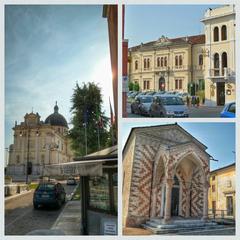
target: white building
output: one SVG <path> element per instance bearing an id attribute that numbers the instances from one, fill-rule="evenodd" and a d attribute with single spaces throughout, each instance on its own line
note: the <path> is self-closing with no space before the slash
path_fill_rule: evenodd
<path id="1" fill-rule="evenodd" d="M 45 121 L 41 121 L 39 113 L 27 113 L 24 118 L 24 121 L 19 124 L 16 122 L 13 128 L 14 132 L 14 143 L 9 146 L 9 162 L 7 168 L 7 175 L 13 176 L 22 176 L 27 174 L 27 162 L 28 164 L 28 168 L 31 169 L 29 175 L 35 176 L 39 176 L 42 174 L 44 165 L 71 162 L 73 155 L 70 146 L 70 141 L 67 136 L 68 130 L 68 125 L 66 120 L 58 111 L 57 102 L 54 108 L 54 113 L 48 116 Z"/>

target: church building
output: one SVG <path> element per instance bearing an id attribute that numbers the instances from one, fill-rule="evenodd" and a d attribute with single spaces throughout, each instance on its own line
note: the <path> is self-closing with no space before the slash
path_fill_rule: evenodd
<path id="1" fill-rule="evenodd" d="M 210 155 L 206 152 L 207 147 L 199 141 L 177 124 L 162 125 L 147 127 L 136 127 L 131 130 L 123 151 L 123 227 L 135 227 L 145 223 L 153 218 L 160 219 L 164 224 L 169 223 L 174 219 L 198 219 L 204 223 L 208 218 L 208 200 L 209 178 L 210 175 L 209 168 Z"/>
<path id="2" fill-rule="evenodd" d="M 28 173 L 32 178 L 41 176 L 43 174 L 44 166 L 46 165 L 70 162 L 73 158 L 73 154 L 70 148 L 70 140 L 67 136 L 68 132 L 68 124 L 65 118 L 59 112 L 59 108 L 56 103 L 54 107 L 54 112 L 47 117 L 45 121 L 41 121 L 39 113 L 27 113 L 24 117 L 24 121 L 19 124 L 16 122 L 13 128 L 14 134 L 14 143 L 10 145 L 9 152 L 9 160 L 7 168 L 7 175 L 20 178 Z"/>

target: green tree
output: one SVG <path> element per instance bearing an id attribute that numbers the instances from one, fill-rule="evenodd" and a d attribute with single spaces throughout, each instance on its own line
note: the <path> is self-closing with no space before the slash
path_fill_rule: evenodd
<path id="1" fill-rule="evenodd" d="M 98 135 L 100 140 L 100 147 L 101 149 L 107 146 L 108 142 L 109 135 L 108 126 L 109 119 L 105 115 L 105 114 L 102 110 L 102 104 L 103 102 L 101 93 L 101 89 L 94 83 L 84 83 L 81 88 L 77 83 L 75 87 L 71 100 L 72 104 L 71 110 L 72 116 L 71 124 L 72 122 L 73 127 L 70 131 L 69 135 L 72 141 L 72 147 L 74 151 L 76 156 L 82 156 L 86 155 L 85 146 L 86 146 L 85 135 L 85 130 L 86 130 L 87 140 L 87 154 L 94 152 L 99 150 L 98 141 Z M 86 123 L 86 129 L 85 128 Z"/>
<path id="2" fill-rule="evenodd" d="M 135 91 L 139 91 L 140 87 L 138 83 L 135 83 L 133 87 L 134 92 Z"/>
<path id="3" fill-rule="evenodd" d="M 134 87 L 134 83 L 130 81 L 129 81 L 128 85 L 129 91 L 132 91 Z"/>

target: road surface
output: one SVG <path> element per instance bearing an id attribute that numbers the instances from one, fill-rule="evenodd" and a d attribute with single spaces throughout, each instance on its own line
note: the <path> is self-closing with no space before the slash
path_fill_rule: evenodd
<path id="1" fill-rule="evenodd" d="M 62 210 L 64 206 L 59 209 L 47 208 L 42 208 L 38 210 L 34 210 L 32 202 L 33 196 L 33 190 L 32 192 L 18 197 L 11 200 L 5 204 L 5 235 L 25 235 L 31 231 L 38 229 L 50 229 L 57 219 Z M 73 191 L 76 186 L 70 186 L 63 184 L 67 195 L 69 196 Z"/>

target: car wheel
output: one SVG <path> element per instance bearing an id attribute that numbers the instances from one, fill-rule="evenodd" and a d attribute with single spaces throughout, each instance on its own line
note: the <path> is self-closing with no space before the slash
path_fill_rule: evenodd
<path id="1" fill-rule="evenodd" d="M 34 203 L 33 206 L 35 210 L 38 210 L 39 208 L 38 204 Z"/>
<path id="2" fill-rule="evenodd" d="M 62 203 L 60 202 L 62 201 L 58 200 L 57 201 L 56 205 L 57 209 L 61 208 Z"/>
<path id="3" fill-rule="evenodd" d="M 131 105 L 131 113 L 134 114 L 134 111 Z"/>

